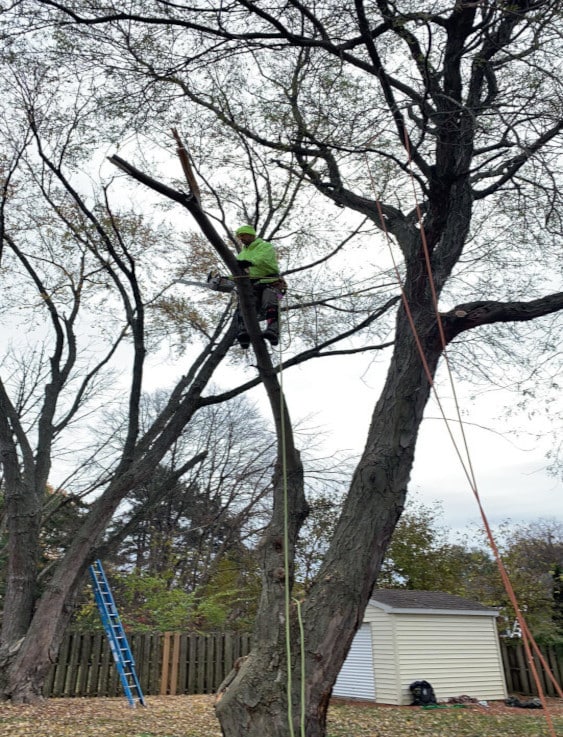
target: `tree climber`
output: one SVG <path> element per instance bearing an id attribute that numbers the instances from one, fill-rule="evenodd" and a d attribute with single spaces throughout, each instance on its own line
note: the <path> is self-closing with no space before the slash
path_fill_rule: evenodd
<path id="1" fill-rule="evenodd" d="M 269 242 L 257 237 L 255 228 L 249 225 L 243 225 L 237 229 L 236 235 L 243 245 L 243 249 L 237 254 L 237 259 L 241 266 L 246 269 L 252 285 L 258 319 L 267 319 L 267 326 L 262 334 L 273 346 L 277 345 L 279 340 L 278 303 L 284 291 L 283 287 L 284 283 L 280 276 L 275 250 Z M 238 323 L 238 330 L 237 339 L 241 347 L 245 349 L 249 347 L 250 343 L 249 335 L 238 306 L 235 313 Z"/>

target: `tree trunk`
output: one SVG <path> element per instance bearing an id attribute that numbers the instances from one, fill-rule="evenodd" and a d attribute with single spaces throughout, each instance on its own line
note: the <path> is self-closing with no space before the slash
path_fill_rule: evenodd
<path id="1" fill-rule="evenodd" d="M 288 710 L 287 689 L 287 656 L 285 648 L 285 630 L 275 606 L 270 612 L 263 606 L 259 611 L 253 650 L 218 700 L 216 710 L 225 737 L 286 737 L 290 735 L 288 714 L 292 713 L 294 734 L 299 735 L 303 718 L 307 737 L 325 737 L 327 710 L 333 685 L 362 619 L 385 554 L 386 547 L 402 511 L 413 461 L 417 436 L 431 388 L 407 319 L 402 308 L 398 316 L 397 339 L 385 386 L 375 408 L 364 452 L 355 472 L 339 523 L 321 569 L 301 608 L 304 635 L 305 679 L 305 698 L 302 704 L 299 632 L 295 602 L 291 607 L 291 660 L 292 704 Z M 417 331 L 422 341 L 429 370 L 434 375 L 441 352 L 433 310 L 427 308 L 418 310 Z M 265 587 L 275 601 L 274 582 L 266 579 Z"/>
<path id="2" fill-rule="evenodd" d="M 6 514 L 12 521 L 8 535 L 6 583 L 2 624 L 1 639 L 3 646 L 11 648 L 17 640 L 24 636 L 31 619 L 36 592 L 36 580 L 38 560 L 38 550 L 37 541 L 39 537 L 41 518 L 41 496 L 21 481 L 6 487 Z"/>
<path id="3" fill-rule="evenodd" d="M 138 476 L 131 472 L 116 477 L 105 492 L 94 504 L 63 558 L 56 567 L 51 579 L 46 585 L 41 597 L 37 600 L 31 621 L 25 632 L 25 636 L 16 654 L 5 667 L 3 673 L 1 698 L 10 699 L 15 703 L 33 703 L 42 698 L 42 687 L 49 669 L 56 658 L 63 635 L 72 613 L 72 604 L 89 565 L 95 558 L 96 545 L 107 526 L 121 500 L 129 489 L 147 476 L 146 463 L 139 462 L 137 468 Z"/>
<path id="4" fill-rule="evenodd" d="M 10 698 L 13 703 L 34 703 L 42 699 L 42 689 L 50 668 L 55 661 L 64 633 L 72 615 L 71 594 L 67 598 L 67 602 L 63 601 L 60 592 L 41 598 L 40 610 L 34 615 L 32 623 L 20 647 L 5 668 L 3 698 Z"/>

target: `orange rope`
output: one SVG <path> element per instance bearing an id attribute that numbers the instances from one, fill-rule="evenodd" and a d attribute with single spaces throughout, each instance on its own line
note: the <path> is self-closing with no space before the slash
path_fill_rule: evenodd
<path id="1" fill-rule="evenodd" d="M 426 359 L 423 349 L 401 280 L 400 274 L 394 257 L 390 243 L 390 239 L 381 209 L 379 200 L 375 200 L 381 221 L 382 229 L 385 233 L 398 282 L 400 287 L 402 300 L 410 327 L 420 356 L 424 371 L 445 424 L 453 444 L 455 450 L 468 481 L 471 485 L 471 476 L 467 469 L 466 464 L 460 452 L 448 419 L 439 396 L 437 393 L 434 380 Z"/>
<path id="2" fill-rule="evenodd" d="M 463 459 L 436 391 L 434 379 L 430 371 L 402 283 L 400 273 L 396 263 L 379 199 L 376 198 L 377 209 L 386 239 L 401 292 L 404 308 L 422 363 L 427 379 L 435 397 L 456 451 L 477 503 L 486 532 L 502 581 L 516 614 L 522 633 L 522 638 L 526 655 L 552 737 L 557 737 L 536 666 L 530 647 L 531 642 L 540 661 L 559 695 L 563 699 L 563 692 L 552 673 L 530 631 L 520 609 L 515 593 L 505 568 L 481 501 L 477 485 L 455 385 L 447 350 L 447 343 L 439 309 L 437 295 L 431 265 L 429 250 L 419 205 L 414 184 L 414 177 L 411 170 L 410 174 L 428 277 L 444 356 L 457 414 L 467 461 L 467 468 Z M 409 166 L 412 164 L 408 138 L 405 130 L 405 143 Z M 366 154 L 366 164 L 375 194 L 374 181 Z"/>

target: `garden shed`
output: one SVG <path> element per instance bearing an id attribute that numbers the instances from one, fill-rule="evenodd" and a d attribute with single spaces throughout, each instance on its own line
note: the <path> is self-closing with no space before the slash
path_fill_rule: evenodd
<path id="1" fill-rule="evenodd" d="M 333 696 L 374 701 L 387 704 L 404 705 L 412 703 L 408 685 L 414 681 L 427 679 L 433 687 L 438 700 L 465 695 L 482 700 L 500 700 L 507 696 L 502 660 L 495 621 L 498 614 L 497 610 L 464 598 L 439 592 L 400 590 L 374 590 L 362 624 L 358 631 L 333 689 Z"/>

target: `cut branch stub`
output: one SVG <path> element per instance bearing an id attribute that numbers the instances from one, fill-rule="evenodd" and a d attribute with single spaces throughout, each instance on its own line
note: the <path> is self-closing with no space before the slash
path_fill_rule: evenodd
<path id="1" fill-rule="evenodd" d="M 177 153 L 183 169 L 185 177 L 189 186 L 191 194 L 196 198 L 199 204 L 201 204 L 201 193 L 190 162 L 188 152 L 179 135 L 176 129 L 172 127 L 172 132 L 177 144 Z"/>

